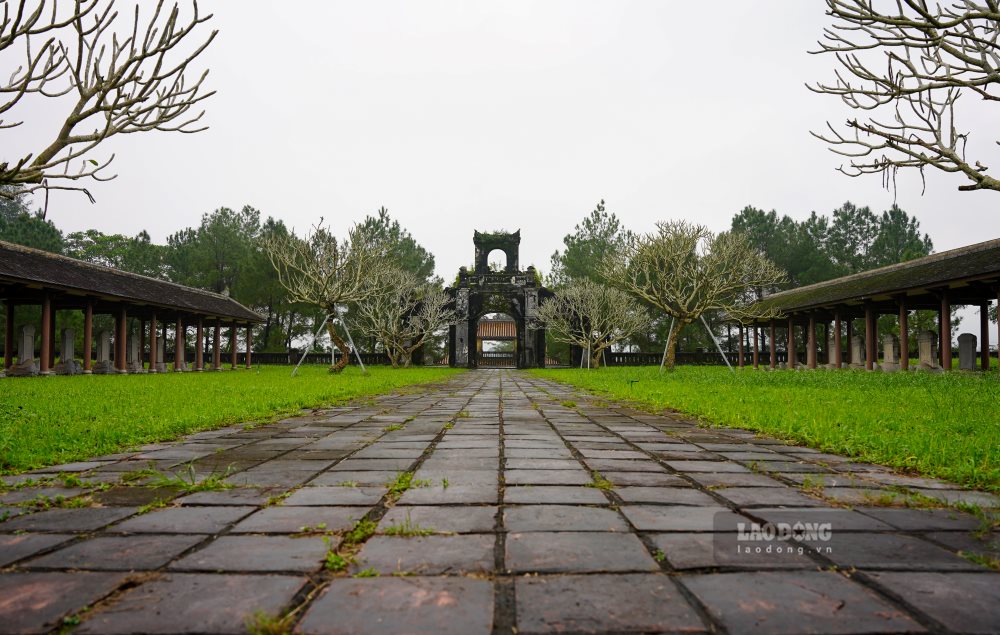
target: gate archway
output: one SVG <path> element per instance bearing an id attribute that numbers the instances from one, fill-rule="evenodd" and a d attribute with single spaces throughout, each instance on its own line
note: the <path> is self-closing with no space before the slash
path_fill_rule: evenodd
<path id="1" fill-rule="evenodd" d="M 541 285 L 535 269 L 531 265 L 524 271 L 519 270 L 519 251 L 520 232 L 474 232 L 475 268 L 471 273 L 465 266 L 460 269 L 457 284 L 447 290 L 453 299 L 457 320 L 449 329 L 449 366 L 475 368 L 486 365 L 480 363 L 481 354 L 479 333 L 480 319 L 489 314 L 506 314 L 514 322 L 513 351 L 513 366 L 517 368 L 545 367 L 545 338 L 544 325 L 537 318 L 538 306 L 552 294 Z M 501 272 L 490 272 L 488 258 L 495 249 L 506 254 L 506 268 Z"/>

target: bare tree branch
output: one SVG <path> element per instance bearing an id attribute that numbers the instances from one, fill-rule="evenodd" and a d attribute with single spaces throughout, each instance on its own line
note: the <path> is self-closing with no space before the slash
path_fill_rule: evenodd
<path id="1" fill-rule="evenodd" d="M 38 151 L 0 163 L 0 185 L 14 186 L 10 191 L 22 194 L 48 187 L 47 183 L 69 182 L 60 189 L 84 189 L 71 183 L 85 179 L 108 180 L 115 177 L 105 172 L 114 157 L 101 161 L 86 158 L 99 144 L 116 135 L 156 130 L 191 133 L 207 129 L 199 124 L 204 112 L 192 113 L 192 109 L 215 93 L 203 91 L 207 70 L 191 80 L 188 76 L 189 65 L 214 41 L 217 30 L 185 51 L 193 32 L 213 16 L 200 14 L 197 0 L 191 0 L 191 15 L 183 19 L 178 3 L 167 9 L 163 0 L 158 0 L 148 17 L 140 15 L 140 6 L 149 7 L 148 3 L 137 3 L 126 31 L 117 30 L 115 0 L 73 0 L 71 9 L 60 12 L 56 2 L 20 0 L 16 3 L 4 0 L 0 26 L 0 55 L 20 56 L 21 61 L 9 79 L 0 79 L 0 117 L 20 104 L 28 94 L 48 98 L 67 97 L 68 112 L 52 139 Z M 24 122 L 0 120 L 0 130 L 18 126 Z"/>
<path id="2" fill-rule="evenodd" d="M 963 94 L 970 94 L 988 102 L 1000 102 L 1000 9 L 996 0 L 957 0 L 948 4 L 930 4 L 925 0 L 900 0 L 880 6 L 895 6 L 895 11 L 877 11 L 872 0 L 826 0 L 833 25 L 825 30 L 816 53 L 832 53 L 839 63 L 835 82 L 808 86 L 815 92 L 839 96 L 849 108 L 873 113 L 865 120 L 848 119 L 846 133 L 836 131 L 828 122 L 828 132 L 812 134 L 830 145 L 833 152 L 850 158 L 849 165 L 838 168 L 846 175 L 881 174 L 888 188 L 901 168 L 923 169 L 928 166 L 947 172 L 963 174 L 970 183 L 958 187 L 960 191 L 983 190 L 1000 191 L 1000 180 L 986 174 L 988 167 L 978 160 L 967 159 L 965 151 L 970 132 L 960 132 L 956 123 L 956 103 Z"/>

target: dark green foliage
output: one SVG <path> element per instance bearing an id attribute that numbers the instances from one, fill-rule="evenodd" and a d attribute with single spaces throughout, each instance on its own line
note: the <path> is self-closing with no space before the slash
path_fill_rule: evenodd
<path id="1" fill-rule="evenodd" d="M 66 237 L 65 254 L 77 259 L 142 275 L 160 278 L 164 277 L 164 267 L 165 247 L 153 244 L 148 233 L 143 230 L 133 238 L 119 234 L 108 235 L 94 229 L 81 232 L 73 232 Z"/>
<path id="2" fill-rule="evenodd" d="M 594 210 L 580 223 L 575 226 L 574 233 L 566 235 L 563 240 L 565 247 L 564 251 L 556 251 L 551 258 L 551 271 L 548 285 L 556 287 L 573 280 L 588 279 L 599 282 L 603 281 L 598 275 L 596 265 L 606 259 L 607 254 L 619 249 L 633 236 L 632 232 L 624 228 L 615 214 L 606 211 L 603 198 Z"/>
<path id="3" fill-rule="evenodd" d="M 919 233 L 919 222 L 895 205 L 879 216 L 866 207 L 859 208 L 849 201 L 832 212 L 832 218 L 812 213 L 805 221 L 798 222 L 786 215 L 779 217 L 776 211 L 767 212 L 748 206 L 733 217 L 731 230 L 746 234 L 756 246 L 789 274 L 787 288 L 798 287 L 925 256 L 932 252 L 933 244 L 928 236 Z"/>
<path id="4" fill-rule="evenodd" d="M 0 240 L 55 253 L 63 253 L 64 244 L 62 232 L 56 228 L 52 222 L 46 219 L 41 211 L 35 212 L 30 212 L 24 196 L 16 196 L 12 198 L 0 195 Z"/>
<path id="5" fill-rule="evenodd" d="M 381 207 L 375 216 L 368 215 L 360 225 L 361 230 L 365 236 L 373 240 L 387 245 L 389 254 L 399 268 L 415 275 L 420 279 L 430 281 L 434 273 L 434 256 L 423 247 L 417 243 L 408 230 L 402 227 L 398 220 L 391 219 L 387 208 Z"/>

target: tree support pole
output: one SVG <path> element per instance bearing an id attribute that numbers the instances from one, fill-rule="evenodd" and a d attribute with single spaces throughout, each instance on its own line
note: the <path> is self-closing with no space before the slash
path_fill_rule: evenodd
<path id="1" fill-rule="evenodd" d="M 704 317 L 705 316 L 700 316 L 700 318 L 707 331 L 715 344 L 723 359 L 730 371 L 735 373 L 735 371 L 730 364 L 718 340 L 715 336 Z"/>
<path id="2" fill-rule="evenodd" d="M 319 334 L 325 326 L 330 317 L 327 314 L 317 330 L 314 334 L 308 347 L 305 347 L 304 351 L 299 361 L 293 369 L 291 376 L 294 377 L 309 351 L 314 345 Z"/>
<path id="3" fill-rule="evenodd" d="M 360 356 L 359 352 L 354 344 L 351 334 L 346 323 L 340 315 L 339 307 L 335 305 L 334 309 L 337 319 L 343 327 L 347 336 L 349 344 L 352 350 L 354 350 L 356 358 L 362 370 L 362 374 L 367 374 L 367 371 Z"/>
<path id="4" fill-rule="evenodd" d="M 672 317 L 666 340 L 666 342 L 661 360 L 660 369 L 661 374 L 664 372 L 665 362 L 672 333 L 674 327 L 674 323 L 675 319 Z"/>

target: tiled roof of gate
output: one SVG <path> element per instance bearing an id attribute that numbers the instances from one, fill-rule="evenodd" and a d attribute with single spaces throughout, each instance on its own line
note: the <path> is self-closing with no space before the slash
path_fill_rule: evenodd
<path id="1" fill-rule="evenodd" d="M 516 339 L 516 323 L 513 321 L 491 320 L 483 320 L 478 323 L 477 336 L 480 339 Z"/>
<path id="2" fill-rule="evenodd" d="M 65 291 L 74 291 L 114 301 L 129 301 L 199 314 L 236 319 L 242 321 L 263 322 L 263 317 L 227 296 L 82 261 L 76 259 L 6 242 L 0 240 L 0 282 L 21 283 Z"/>
<path id="3" fill-rule="evenodd" d="M 1000 279 L 1000 238 L 909 261 L 773 294 L 762 299 L 758 306 L 770 308 L 774 307 L 785 312 L 872 298 L 876 296 L 888 296 L 909 291 L 946 287 L 952 284 L 982 280 Z"/>

